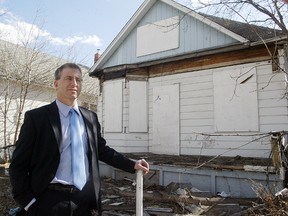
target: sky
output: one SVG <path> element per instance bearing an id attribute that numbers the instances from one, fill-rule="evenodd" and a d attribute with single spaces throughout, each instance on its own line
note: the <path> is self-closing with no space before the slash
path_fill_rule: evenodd
<path id="1" fill-rule="evenodd" d="M 93 65 L 94 55 L 98 49 L 101 55 L 121 30 L 145 0 L 49 0 L 0 0 L 0 39 L 8 41 L 17 44 L 25 44 L 29 41 L 31 44 L 38 43 L 38 47 L 45 44 L 41 51 L 91 67 Z M 179 2 L 186 3 L 194 0 L 176 0 Z"/>
<path id="2" fill-rule="evenodd" d="M 94 56 L 98 49 L 101 55 L 121 30 L 145 0 L 63 0 L 0 0 L 0 39 L 18 44 L 22 44 L 28 41 L 32 44 L 36 41 L 40 45 L 45 44 L 41 50 L 47 53 L 88 66 L 89 67 L 93 66 Z M 175 0 L 186 6 L 196 4 L 197 0 Z M 216 0 L 201 0 L 201 2 L 208 3 Z"/>
<path id="3" fill-rule="evenodd" d="M 71 58 L 78 63 L 84 64 L 89 67 L 93 65 L 94 55 L 99 48 L 101 54 L 108 46 L 140 6 L 145 0 L 68 0 L 31 0 L 27 1 L 23 0 L 0 0 L 0 39 L 19 44 L 29 40 L 45 41 L 49 42 L 46 49 L 48 53 L 70 59 Z"/>

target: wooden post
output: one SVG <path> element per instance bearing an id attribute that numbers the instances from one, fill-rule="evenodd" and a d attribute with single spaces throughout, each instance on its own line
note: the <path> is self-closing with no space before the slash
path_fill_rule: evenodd
<path id="1" fill-rule="evenodd" d="M 141 170 L 137 170 L 136 173 L 137 177 L 136 175 L 136 216 L 143 216 L 143 171 Z"/>
<path id="2" fill-rule="evenodd" d="M 281 164 L 282 166 L 281 159 L 281 153 L 279 147 L 279 137 L 281 136 L 280 134 L 275 132 L 271 137 L 271 145 L 272 159 L 273 165 L 275 168 L 277 172 L 277 174 L 280 170 Z"/>

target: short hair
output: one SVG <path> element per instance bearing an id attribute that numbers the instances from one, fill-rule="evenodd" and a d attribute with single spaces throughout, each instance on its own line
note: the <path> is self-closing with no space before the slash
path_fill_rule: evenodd
<path id="1" fill-rule="evenodd" d="M 78 71 L 82 74 L 81 68 L 76 64 L 74 63 L 66 63 L 64 64 L 58 68 L 56 70 L 54 74 L 54 76 L 55 80 L 59 80 L 61 78 L 61 74 L 63 70 L 64 69 L 66 68 L 70 68 L 80 70 Z"/>

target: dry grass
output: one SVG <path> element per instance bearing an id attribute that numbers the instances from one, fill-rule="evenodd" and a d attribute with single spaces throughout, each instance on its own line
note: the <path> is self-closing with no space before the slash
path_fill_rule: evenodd
<path id="1" fill-rule="evenodd" d="M 264 215 L 269 216 L 277 216 L 288 215 L 288 193 L 283 193 L 285 194 L 275 196 L 268 188 L 258 183 L 254 182 L 253 183 L 253 188 L 257 196 L 261 201 L 259 205 L 259 203 L 255 203 L 252 208 L 248 208 L 248 213 L 249 215 L 262 216 Z"/>

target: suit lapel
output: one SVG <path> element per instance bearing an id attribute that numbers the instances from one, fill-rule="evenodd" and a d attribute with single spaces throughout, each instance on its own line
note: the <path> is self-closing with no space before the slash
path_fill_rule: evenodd
<path id="1" fill-rule="evenodd" d="M 49 120 L 53 129 L 54 133 L 59 149 L 60 149 L 60 145 L 62 137 L 61 128 L 60 118 L 58 109 L 55 100 L 53 103 L 52 102 L 48 108 L 48 112 Z"/>
<path id="2" fill-rule="evenodd" d="M 84 109 L 83 110 L 80 106 L 79 109 L 81 113 L 85 124 L 87 135 L 87 141 L 91 149 L 91 150 L 93 154 L 94 149 L 92 144 L 91 146 L 92 133 L 93 129 L 93 125 L 91 123 L 90 116 L 88 112 Z"/>

